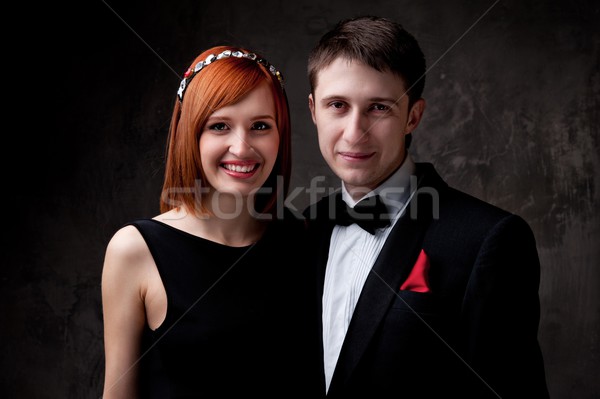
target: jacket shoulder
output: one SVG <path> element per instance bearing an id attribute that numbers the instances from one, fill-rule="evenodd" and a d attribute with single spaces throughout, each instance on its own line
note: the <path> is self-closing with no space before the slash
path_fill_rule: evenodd
<path id="1" fill-rule="evenodd" d="M 334 193 L 321 198 L 317 201 L 307 206 L 302 213 L 305 219 L 310 223 L 320 221 L 333 220 L 335 213 L 335 208 L 336 194 Z"/>

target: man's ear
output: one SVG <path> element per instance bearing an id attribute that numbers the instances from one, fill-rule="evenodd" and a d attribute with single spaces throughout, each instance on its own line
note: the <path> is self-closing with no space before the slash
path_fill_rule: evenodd
<path id="1" fill-rule="evenodd" d="M 421 98 L 414 103 L 409 111 L 408 116 L 406 130 L 406 134 L 410 133 L 416 129 L 420 122 L 422 118 L 424 111 L 426 107 L 426 103 L 424 99 Z"/>
<path id="2" fill-rule="evenodd" d="M 314 124 L 316 125 L 315 110 L 315 106 L 313 96 L 311 92 L 308 97 L 308 104 L 311 114 L 312 119 Z"/>

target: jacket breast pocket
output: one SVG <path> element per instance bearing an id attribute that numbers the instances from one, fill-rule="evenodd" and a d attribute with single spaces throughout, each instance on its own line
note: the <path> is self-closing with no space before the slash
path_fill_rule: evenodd
<path id="1" fill-rule="evenodd" d="M 391 307 L 392 311 L 403 311 L 422 314 L 437 314 L 441 312 L 442 301 L 439 297 L 431 293 L 425 293 L 402 290 L 397 292 Z"/>
<path id="2" fill-rule="evenodd" d="M 402 359 L 414 361 L 421 359 L 436 359 L 436 354 L 429 351 L 442 350 L 444 339 L 440 339 L 441 335 L 445 337 L 448 330 L 452 326 L 444 309 L 444 299 L 434 294 L 400 290 L 395 297 L 382 322 L 374 345 L 378 354 L 383 360 L 387 355 L 394 359 Z M 413 363 L 407 363 L 417 368 L 426 366 Z"/>

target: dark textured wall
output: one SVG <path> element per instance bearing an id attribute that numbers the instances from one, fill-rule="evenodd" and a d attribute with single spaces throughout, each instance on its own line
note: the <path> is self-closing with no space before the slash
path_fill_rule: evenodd
<path id="1" fill-rule="evenodd" d="M 42 8 L 24 3 L 26 9 L 6 15 L 18 25 L 4 37 L 13 53 L 11 71 L 5 75 L 9 105 L 4 133 L 5 231 L 2 242 L 5 259 L 0 278 L 0 376 L 2 397 L 55 398 L 100 398 L 103 378 L 103 355 L 100 280 L 104 249 L 114 231 L 129 219 L 157 215 L 165 143 L 172 104 L 181 75 L 197 52 L 211 45 L 226 43 L 243 45 L 263 53 L 284 72 L 293 115 L 294 165 L 292 186 L 306 187 L 314 176 L 325 175 L 329 184 L 337 184 L 318 154 L 315 129 L 310 120 L 307 105 L 306 55 L 319 36 L 339 19 L 369 12 L 400 21 L 421 43 L 430 67 L 424 95 L 429 103 L 423 121 L 414 136 L 412 151 L 417 160 L 433 162 L 450 184 L 523 216 L 534 229 L 542 264 L 540 340 L 546 363 L 549 387 L 553 398 L 598 398 L 600 366 L 599 177 L 600 69 L 600 6 L 594 1 L 374 1 L 193 1 L 179 1 L 114 2 L 88 1 L 72 6 L 48 4 Z M 311 200 L 303 192 L 292 201 L 300 210 Z M 506 295 L 520 295 L 507 286 Z"/>

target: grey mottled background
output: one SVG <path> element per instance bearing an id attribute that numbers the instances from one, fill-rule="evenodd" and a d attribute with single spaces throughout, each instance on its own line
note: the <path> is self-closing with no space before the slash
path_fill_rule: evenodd
<path id="1" fill-rule="evenodd" d="M 179 78 L 197 52 L 216 44 L 239 44 L 261 52 L 284 73 L 293 116 L 294 166 L 292 186 L 306 187 L 314 176 L 325 175 L 327 184 L 337 185 L 321 158 L 307 107 L 308 86 L 305 72 L 307 52 L 320 36 L 339 19 L 360 14 L 377 14 L 397 20 L 417 37 L 428 59 L 429 71 L 424 95 L 429 104 L 423 121 L 415 134 L 412 151 L 417 161 L 431 161 L 452 185 L 523 216 L 534 229 L 542 264 L 540 340 L 546 363 L 549 387 L 553 398 L 598 398 L 600 390 L 599 318 L 600 314 L 599 227 L 600 5 L 593 1 L 390 1 L 254 1 L 207 0 L 106 2 L 91 0 L 70 5 L 24 3 L 21 10 L 5 10 L 5 18 L 17 24 L 5 33 L 5 97 L 9 103 L 4 113 L 3 158 L 5 227 L 2 242 L 4 260 L 0 277 L 0 396 L 26 398 L 100 398 L 103 378 L 103 355 L 100 280 L 104 249 L 111 235 L 127 220 L 157 215 L 166 135 Z M 310 200 L 304 191 L 292 201 L 301 210 Z"/>

